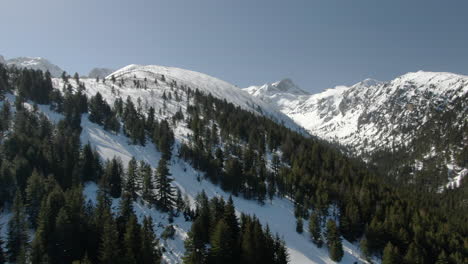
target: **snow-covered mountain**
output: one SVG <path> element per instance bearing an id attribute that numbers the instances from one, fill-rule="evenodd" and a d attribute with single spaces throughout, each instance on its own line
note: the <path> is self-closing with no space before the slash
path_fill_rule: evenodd
<path id="1" fill-rule="evenodd" d="M 111 73 L 115 71 L 115 69 L 105 68 L 94 68 L 89 72 L 88 77 L 91 78 L 95 78 L 99 77 L 100 78 L 104 78 L 111 74 Z"/>
<path id="2" fill-rule="evenodd" d="M 111 77 L 129 79 L 134 78 L 142 81 L 146 80 L 145 85 L 147 86 L 155 80 L 155 78 L 160 78 L 164 75 L 167 82 L 174 82 L 177 84 L 186 86 L 192 89 L 197 89 L 207 94 L 210 94 L 218 98 L 226 100 L 247 110 L 255 112 L 264 115 L 293 129 L 299 131 L 303 131 L 302 127 L 298 125 L 286 115 L 277 110 L 275 107 L 257 98 L 251 96 L 246 92 L 229 83 L 205 74 L 180 68 L 152 65 L 145 66 L 131 64 L 110 74 L 106 79 L 111 79 Z"/>
<path id="3" fill-rule="evenodd" d="M 1 64 L 5 64 L 6 62 L 3 56 L 1 54 L 0 57 L 0 62 Z"/>
<path id="4" fill-rule="evenodd" d="M 61 68 L 47 60 L 47 59 L 39 57 L 18 57 L 16 58 L 8 59 L 5 63 L 9 66 L 14 66 L 18 68 L 25 68 L 37 70 L 48 71 L 50 72 L 52 77 L 59 77 L 64 72 Z"/>
<path id="5" fill-rule="evenodd" d="M 449 124 L 453 129 L 459 131 L 466 128 L 468 80 L 468 76 L 439 72 L 420 72 L 408 73 L 388 82 L 384 82 L 368 79 L 349 87 L 341 86 L 317 94 L 309 95 L 286 90 L 275 90 L 268 87 L 275 87 L 275 83 L 261 86 L 254 86 L 243 89 L 252 95 L 276 107 L 306 129 L 312 134 L 324 139 L 342 144 L 353 150 L 355 154 L 366 154 L 384 150 L 395 150 L 411 146 L 412 142 L 421 137 L 421 129 L 433 122 L 440 122 L 436 119 L 441 113 L 450 112 L 456 115 L 456 123 Z M 450 167 L 454 162 L 453 154 L 460 152 L 467 143 L 468 139 L 466 133 L 459 144 L 446 149 L 436 148 L 447 155 L 446 164 Z M 468 174 L 466 168 L 458 167 L 453 177 L 462 176 Z M 428 148 L 426 152 L 419 155 L 425 157 L 434 155 L 434 149 Z"/>
<path id="6" fill-rule="evenodd" d="M 183 100 L 165 100 L 163 95 L 176 94 L 185 98 L 183 86 L 209 94 L 237 105 L 244 109 L 260 114 L 265 114 L 294 128 L 300 130 L 299 126 L 283 114 L 279 113 L 275 108 L 253 97 L 231 84 L 205 74 L 177 68 L 152 65 L 148 66 L 130 65 L 113 73 L 103 81 L 96 82 L 95 78 L 81 78 L 79 83 L 85 87 L 84 92 L 89 98 L 99 92 L 111 106 L 117 98 L 129 98 L 145 113 L 150 106 L 156 108 L 157 120 L 169 119 L 179 110 L 187 116 L 187 102 Z M 294 203 L 287 198 L 276 198 L 262 206 L 255 201 L 245 199 L 240 196 L 233 197 L 238 213 L 253 214 L 257 215 L 263 224 L 268 224 L 273 233 L 278 233 L 285 241 L 290 255 L 291 263 L 335 263 L 329 257 L 326 248 L 318 248 L 310 242 L 309 235 L 307 230 L 302 234 L 298 234 L 295 229 Z M 121 133 L 117 135 L 88 120 L 86 113 L 81 120 L 82 131 L 80 140 L 83 144 L 88 142 L 94 147 L 104 160 L 119 157 L 125 165 L 133 157 L 148 163 L 155 169 L 162 155 L 150 141 L 144 146 L 131 144 L 128 138 Z M 222 190 L 220 186 L 213 184 L 207 180 L 199 180 L 203 172 L 197 171 L 189 164 L 174 154 L 170 167 L 170 171 L 174 180 L 173 184 L 177 187 L 193 201 L 196 195 L 203 191 L 210 197 L 220 196 L 227 199 L 231 193 Z M 165 251 L 162 256 L 167 263 L 180 263 L 184 252 L 183 242 L 186 238 L 191 225 L 180 216 L 173 219 L 176 231 L 175 240 L 162 241 Z M 160 212 L 154 208 L 149 208 L 139 203 L 134 203 L 135 209 L 139 216 L 151 216 L 159 227 L 169 225 L 167 214 Z M 346 241 L 343 242 L 345 252 L 342 263 L 353 263 L 357 261 L 363 261 L 357 246 Z M 175 150 L 183 143 L 187 144 L 189 140 L 188 135 L 191 131 L 184 122 L 174 126 L 175 142 Z M 64 117 L 49 110 L 48 106 L 39 106 L 40 110 L 44 112 L 51 120 L 58 121 Z M 86 185 L 85 191 L 86 197 L 95 201 L 96 189 L 96 184 Z M 65 83 L 61 77 L 52 79 L 54 88 L 61 90 Z M 78 89 L 78 84 L 74 79 L 69 82 L 73 89 Z M 119 201 L 113 201 L 115 206 Z M 158 228 L 159 233 L 164 229 Z"/>

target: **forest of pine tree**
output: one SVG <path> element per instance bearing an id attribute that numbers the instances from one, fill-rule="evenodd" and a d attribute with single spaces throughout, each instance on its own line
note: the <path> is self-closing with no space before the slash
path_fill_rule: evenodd
<path id="1" fill-rule="evenodd" d="M 288 263 L 288 253 L 283 241 L 277 235 L 271 234 L 268 226 L 263 227 L 257 218 L 242 214 L 239 221 L 235 213 L 235 208 L 231 197 L 227 202 L 220 198 L 214 198 L 210 200 L 203 191 L 197 196 L 194 220 L 188 238 L 185 242 L 186 251 L 183 259 L 185 264 L 220 263 L 243 263 L 247 264 L 262 263 Z"/>
<path id="2" fill-rule="evenodd" d="M 6 237 L 0 239 L 6 250 L 0 250 L 0 262 L 35 263 L 160 263 L 161 251 L 151 217 L 138 222 L 132 204 L 140 196 L 149 204 L 170 215 L 184 214 L 185 219 L 193 222 L 186 244 L 185 263 L 288 263 L 288 255 L 283 241 L 253 216 L 241 215 L 240 220 L 235 216 L 233 200 L 225 201 L 219 197 L 209 200 L 203 192 L 197 198 L 196 210 L 192 210 L 184 197 L 171 183 L 170 162 L 175 155 L 191 163 L 194 168 L 204 172 L 204 177 L 232 194 L 264 204 L 276 197 L 286 197 L 294 201 L 298 233 L 308 229 L 311 242 L 327 248 L 331 259 L 338 261 L 343 257 L 342 239 L 359 243 L 366 258 L 381 257 L 384 263 L 466 263 L 468 254 L 467 207 L 460 204 L 466 195 L 466 188 L 440 193 L 411 191 L 388 184 L 374 171 L 361 161 L 349 158 L 329 145 L 289 129 L 264 116 L 254 114 L 230 103 L 185 87 L 177 98 L 185 96 L 187 100 L 187 116 L 180 111 L 170 120 L 156 120 L 154 107 L 144 112 L 129 99 L 116 101 L 111 108 L 98 93 L 89 99 L 81 92 L 86 89 L 75 76 L 78 89 L 66 84 L 62 92 L 52 89 L 50 74 L 32 70 L 7 69 L 0 64 L 0 93 L 14 92 L 17 96 L 13 106 L 5 101 L 0 109 L 0 209 L 12 211 Z M 150 140 L 163 155 L 155 171 L 145 162 L 130 161 L 126 169 L 119 158 L 103 161 L 90 145 L 80 145 L 81 117 L 82 113 L 89 113 L 89 119 L 109 131 L 126 135 L 132 144 L 144 145 Z M 23 107 L 26 100 L 38 104 L 50 104 L 52 109 L 63 114 L 65 118 L 54 125 L 40 111 Z M 175 150 L 173 126 L 175 122 L 185 122 L 191 131 L 188 141 Z M 83 196 L 83 183 L 93 181 L 100 185 L 96 204 L 88 203 Z M 109 205 L 114 198 L 120 198 L 118 212 L 112 211 Z M 174 100 L 170 92 L 164 100 Z M 64 73 L 63 78 L 68 83 L 70 78 Z M 30 228 L 35 231 L 33 239 L 30 235 Z"/>

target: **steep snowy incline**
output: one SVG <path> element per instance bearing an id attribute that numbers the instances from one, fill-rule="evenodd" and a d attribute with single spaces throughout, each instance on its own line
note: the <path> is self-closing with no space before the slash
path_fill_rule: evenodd
<path id="1" fill-rule="evenodd" d="M 231 84 L 211 76 L 201 73 L 179 68 L 154 65 L 149 65 L 145 66 L 132 64 L 116 71 L 106 78 L 111 80 L 111 76 L 118 79 L 123 78 L 127 79 L 134 78 L 141 80 L 147 79 L 147 83 L 154 82 L 155 78 L 160 78 L 164 75 L 167 83 L 174 81 L 178 84 L 186 86 L 192 89 L 198 89 L 203 92 L 225 100 L 246 109 L 266 116 L 285 125 L 290 128 L 299 131 L 303 131 L 302 127 L 298 126 L 295 122 L 272 106 L 258 99 L 251 96 L 244 91 Z"/>
<path id="2" fill-rule="evenodd" d="M 98 91 L 111 106 L 117 98 L 130 98 L 137 107 L 141 107 L 143 114 L 150 107 L 155 107 L 158 120 L 170 118 L 180 109 L 187 117 L 187 109 L 186 94 L 177 86 L 171 87 L 172 80 L 189 85 L 193 89 L 197 88 L 204 92 L 217 92 L 219 97 L 227 99 L 226 93 L 234 95 L 235 103 L 248 109 L 255 110 L 249 105 L 256 100 L 244 101 L 248 99 L 249 95 L 230 85 L 215 79 L 195 73 L 188 76 L 178 70 L 160 68 L 155 71 L 156 66 L 150 66 L 154 68 L 149 73 L 141 70 L 114 73 L 115 83 L 109 77 L 105 82 L 82 78 L 79 82 L 85 86 L 84 91 L 88 97 L 94 96 Z M 295 230 L 294 204 L 286 198 L 274 198 L 272 202 L 261 205 L 256 201 L 246 200 L 241 197 L 234 197 L 234 202 L 238 213 L 254 214 L 258 216 L 262 224 L 268 224 L 273 233 L 278 233 L 285 241 L 290 254 L 291 263 L 296 264 L 303 263 L 330 264 L 335 263 L 330 259 L 326 248 L 317 248 L 310 240 L 310 235 L 306 227 L 303 234 L 298 234 Z M 120 158 L 125 165 L 133 156 L 138 160 L 144 160 L 155 169 L 161 156 L 152 142 L 147 141 L 145 146 L 131 144 L 129 139 L 121 133 L 117 134 L 105 130 L 100 126 L 88 120 L 88 114 L 82 116 L 81 124 L 82 128 L 81 141 L 84 144 L 88 142 L 96 149 L 103 159 L 110 159 L 115 156 Z M 171 164 L 170 171 L 174 180 L 173 185 L 177 187 L 193 201 L 195 196 L 203 190 L 210 197 L 221 196 L 226 199 L 231 195 L 202 177 L 203 173 L 194 169 L 191 165 L 177 157 L 177 151 L 181 144 L 188 142 L 187 135 L 192 133 L 185 122 L 179 122 L 173 127 L 175 135 L 175 142 Z M 165 248 L 164 259 L 169 263 L 180 263 L 184 252 L 183 241 L 186 237 L 190 227 L 190 223 L 184 221 L 182 217 L 176 217 L 174 222 L 176 230 L 175 240 L 162 241 Z M 148 215 L 153 217 L 159 233 L 168 223 L 167 215 L 146 206 L 136 203 L 135 207 L 138 215 Z M 345 254 L 341 263 L 363 262 L 358 247 L 343 240 Z M 57 121 L 60 117 L 50 111 L 47 106 L 39 106 L 40 110 L 44 112 L 53 120 Z M 95 185 L 91 184 L 86 187 L 86 194 L 88 198 L 93 199 L 96 189 Z M 61 90 L 67 86 L 62 79 L 56 78 L 53 82 L 54 87 Z M 69 83 L 75 91 L 78 86 L 75 80 L 70 79 Z M 173 99 L 163 100 L 163 94 L 172 94 Z M 161 81 L 160 74 L 165 74 L 166 82 Z M 185 100 L 175 100 L 176 93 Z M 154 82 L 155 72 L 159 82 Z M 140 89 L 134 86 L 140 81 Z M 148 81 L 143 81 L 146 76 Z M 303 226 L 308 226 L 306 221 Z M 208 82 L 205 87 L 204 81 Z"/>

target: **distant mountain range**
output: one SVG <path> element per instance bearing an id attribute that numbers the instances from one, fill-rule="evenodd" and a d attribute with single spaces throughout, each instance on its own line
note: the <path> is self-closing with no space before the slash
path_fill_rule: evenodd
<path id="1" fill-rule="evenodd" d="M 246 108 L 263 113 L 297 130 L 301 130 L 298 125 L 313 135 L 323 139 L 346 147 L 352 155 L 359 156 L 379 167 L 392 160 L 392 165 L 385 165 L 385 172 L 393 173 L 404 168 L 410 170 L 410 175 L 415 175 L 425 167 L 435 163 L 434 158 L 438 159 L 440 174 L 447 176 L 430 184 L 450 187 L 459 185 L 463 177 L 468 173 L 466 155 L 468 142 L 467 133 L 467 106 L 468 76 L 442 72 L 416 72 L 408 73 L 386 82 L 368 79 L 351 86 L 340 86 L 315 94 L 311 94 L 297 86 L 291 79 L 285 79 L 272 83 L 244 88 L 242 93 L 232 85 L 218 79 L 202 74 L 182 69 L 159 66 L 148 66 L 130 65 L 116 71 L 106 68 L 93 68 L 87 76 L 91 78 L 104 78 L 112 74 L 117 77 L 137 73 L 148 78 L 155 78 L 159 74 L 169 73 L 182 82 L 202 88 L 211 87 L 207 92 Z M 59 77 L 64 70 L 43 58 L 22 57 L 6 60 L 0 56 L 0 62 L 12 66 L 51 71 L 52 77 Z M 390 159 L 386 156 L 398 152 L 402 160 Z M 408 181 L 415 180 L 410 177 Z"/>

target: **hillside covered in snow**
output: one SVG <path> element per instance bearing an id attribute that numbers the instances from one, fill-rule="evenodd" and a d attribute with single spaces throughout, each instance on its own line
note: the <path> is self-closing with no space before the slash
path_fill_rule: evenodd
<path id="1" fill-rule="evenodd" d="M 349 87 L 341 86 L 313 95 L 268 88 L 276 84 L 249 87 L 244 89 L 252 95 L 277 107 L 277 109 L 289 116 L 313 135 L 345 146 L 351 149 L 353 153 L 371 161 L 376 152 L 380 163 L 385 160 L 382 153 L 389 152 L 404 156 L 408 160 L 402 161 L 391 160 L 395 165 L 408 167 L 415 172 L 436 163 L 446 176 L 437 181 L 439 185 L 458 186 L 461 179 L 468 173 L 465 157 L 468 142 L 467 133 L 467 107 L 468 77 L 451 73 L 425 72 L 420 71 L 403 75 L 391 81 L 383 82 L 368 79 Z M 446 158 L 437 162 L 432 158 L 439 155 Z"/>
<path id="2" fill-rule="evenodd" d="M 393 258 L 430 263 L 447 260 L 451 263 L 463 262 L 466 239 L 463 235 L 466 217 L 456 195 L 447 197 L 443 194 L 422 194 L 416 198 L 386 184 L 363 162 L 349 158 L 339 151 L 308 135 L 272 102 L 288 102 L 296 96 L 307 102 L 312 97 L 288 80 L 260 87 L 251 87 L 249 92 L 270 93 L 264 98 L 257 98 L 231 84 L 205 74 L 173 67 L 130 65 L 112 73 L 104 79 L 72 77 L 47 79 L 40 73 L 25 69 L 5 68 L 0 65 L 0 90 L 2 94 L 0 113 L 1 148 L 0 183 L 2 236 L 16 243 L 6 242 L 7 255 L 13 263 L 30 255 L 34 263 L 50 258 L 61 263 L 77 260 L 104 263 L 113 257 L 134 257 L 133 261 L 145 256 L 134 256 L 135 252 L 161 254 L 164 263 L 202 263 L 221 260 L 227 255 L 235 263 L 258 263 L 270 258 L 275 264 L 288 262 L 278 254 L 286 247 L 290 263 L 379 263 L 382 258 Z M 350 92 L 351 88 L 328 91 L 327 100 L 332 101 Z M 235 217 L 228 213 L 230 196 L 235 207 Z M 336 111 L 348 112 L 351 106 L 344 105 Z M 277 97 L 278 93 L 288 93 L 287 101 Z M 69 233 L 81 239 L 70 240 L 64 235 Z M 202 202 L 204 194 L 211 202 Z M 266 97 L 275 97 L 269 102 L 264 101 Z M 374 86 L 369 80 L 365 85 Z"/>

